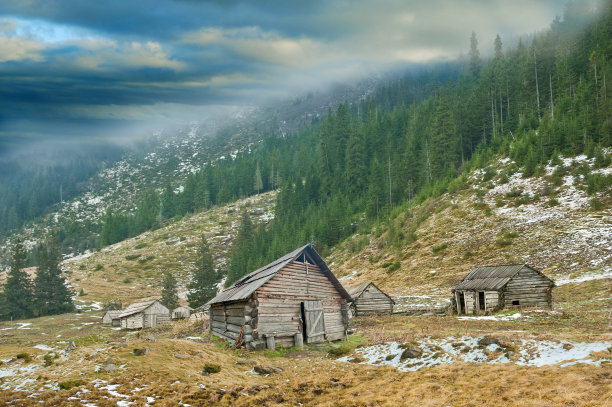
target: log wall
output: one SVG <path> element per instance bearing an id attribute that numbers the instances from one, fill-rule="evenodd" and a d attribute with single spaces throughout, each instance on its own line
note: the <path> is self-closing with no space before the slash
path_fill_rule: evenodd
<path id="1" fill-rule="evenodd" d="M 355 310 L 357 316 L 362 315 L 389 314 L 393 312 L 393 304 L 392 300 L 373 285 L 369 285 L 361 294 L 358 298 L 355 299 Z"/>
<path id="2" fill-rule="evenodd" d="M 275 336 L 275 345 L 295 346 L 295 335 L 302 332 L 301 303 L 305 301 L 317 300 L 322 302 L 324 311 L 325 339 L 330 341 L 344 338 L 348 320 L 346 302 L 321 269 L 316 265 L 293 261 L 286 266 L 265 284 L 256 291 L 258 310 L 256 325 L 258 337 Z"/>
<path id="3" fill-rule="evenodd" d="M 530 269 L 525 267 L 510 280 L 506 285 L 504 293 L 505 307 L 515 306 L 552 307 L 552 282 L 540 274 Z"/>

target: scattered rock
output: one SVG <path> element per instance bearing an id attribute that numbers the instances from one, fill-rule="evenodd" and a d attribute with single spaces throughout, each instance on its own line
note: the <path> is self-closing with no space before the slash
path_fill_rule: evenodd
<path id="1" fill-rule="evenodd" d="M 245 359 L 239 359 L 235 361 L 236 366 L 237 365 L 257 365 L 257 362 L 253 360 Z"/>
<path id="2" fill-rule="evenodd" d="M 564 343 L 563 345 L 563 349 L 566 350 L 571 350 L 573 348 L 575 348 L 573 347 L 575 346 L 570 343 Z"/>
<path id="3" fill-rule="evenodd" d="M 143 356 L 149 353 L 149 349 L 147 348 L 135 348 L 132 353 L 136 356 Z"/>
<path id="4" fill-rule="evenodd" d="M 414 345 L 407 345 L 400 357 L 400 360 L 404 360 L 410 358 L 419 358 L 422 354 L 422 350 L 418 347 Z"/>
<path id="5" fill-rule="evenodd" d="M 258 365 L 254 367 L 254 371 L 258 374 L 263 375 L 268 375 L 276 373 L 279 373 L 283 371 L 281 368 L 273 366 L 260 366 Z"/>
<path id="6" fill-rule="evenodd" d="M 190 357 L 184 354 L 177 353 L 173 355 L 175 358 L 180 359 L 187 359 Z"/>
<path id="7" fill-rule="evenodd" d="M 212 373 L 216 373 L 220 372 L 222 366 L 215 364 L 206 363 L 203 368 L 202 374 L 208 375 Z"/>
<path id="8" fill-rule="evenodd" d="M 478 341 L 478 345 L 482 347 L 486 347 L 493 344 L 500 346 L 500 342 L 499 339 L 491 336 L 485 336 Z"/>
<path id="9" fill-rule="evenodd" d="M 102 369 L 108 373 L 109 372 L 111 372 L 117 370 L 117 366 L 113 363 L 109 363 L 111 364 L 106 364 L 102 366 Z"/>
<path id="10" fill-rule="evenodd" d="M 76 349 L 77 347 L 77 346 L 74 341 L 71 341 L 66 347 L 64 350 L 65 353 L 70 353 Z"/>

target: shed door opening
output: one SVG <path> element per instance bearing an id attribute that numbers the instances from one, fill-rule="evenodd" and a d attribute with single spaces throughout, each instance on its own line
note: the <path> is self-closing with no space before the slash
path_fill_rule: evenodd
<path id="1" fill-rule="evenodd" d="M 513 307 L 515 305 L 520 305 L 520 301 L 518 300 L 513 300 L 512 303 Z"/>
<path id="2" fill-rule="evenodd" d="M 306 301 L 302 303 L 304 314 L 304 324 L 305 338 L 307 343 L 313 343 L 324 342 L 325 338 L 324 308 L 321 301 Z"/>
<path id="3" fill-rule="evenodd" d="M 466 313 L 465 304 L 465 300 L 464 293 L 462 292 L 460 293 L 459 294 L 459 304 L 458 304 L 460 311 L 460 313 L 464 314 Z"/>
<path id="4" fill-rule="evenodd" d="M 479 304 L 479 309 L 481 310 L 485 310 L 485 293 L 483 292 L 478 292 Z"/>

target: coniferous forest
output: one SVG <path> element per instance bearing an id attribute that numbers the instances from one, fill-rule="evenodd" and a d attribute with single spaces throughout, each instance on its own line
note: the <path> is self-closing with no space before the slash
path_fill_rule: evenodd
<path id="1" fill-rule="evenodd" d="M 602 5 L 593 22 L 585 25 L 593 16 L 571 2 L 564 16 L 552 22 L 550 29 L 518 42 L 517 46 L 507 47 L 499 35 L 494 40 L 494 54 L 489 59 L 481 57 L 477 32 L 466 38 L 467 57 L 458 64 L 450 64 L 436 74 L 405 77 L 380 88 L 359 102 L 341 104 L 329 110 L 327 116 L 295 134 L 286 137 L 268 136 L 251 151 L 207 165 L 188 177 L 182 185 L 168 183 L 160 193 L 154 190 L 145 191 L 130 213 L 109 210 L 93 231 L 71 230 L 66 225 L 57 232 L 63 245 L 71 245 L 88 233 L 98 235 L 98 246 L 107 245 L 159 226 L 168 220 L 256 193 L 279 189 L 274 220 L 268 227 L 254 228 L 246 212 L 231 257 L 226 285 L 230 284 L 248 272 L 307 242 L 323 252 L 358 230 L 370 230 L 385 223 L 396 213 L 428 198 L 461 188 L 461 175 L 474 168 L 485 168 L 495 156 L 511 157 L 528 177 L 538 173 L 542 165 L 558 154 L 598 156 L 603 148 L 612 146 L 612 93 L 609 88 L 612 75 L 612 5 Z M 586 181 L 594 192 L 609 189 L 612 183 L 611 177 L 593 176 Z M 400 237 L 408 241 L 415 238 L 411 233 Z"/>

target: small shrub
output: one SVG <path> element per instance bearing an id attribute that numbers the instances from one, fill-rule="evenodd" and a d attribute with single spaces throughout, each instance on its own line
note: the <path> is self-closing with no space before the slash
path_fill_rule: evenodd
<path id="1" fill-rule="evenodd" d="M 78 269 L 80 270 L 84 270 L 86 269 L 86 265 L 84 264 L 80 264 L 82 265 L 79 265 Z"/>
<path id="2" fill-rule="evenodd" d="M 603 205 L 600 200 L 596 197 L 590 199 L 589 202 L 591 209 L 595 211 L 599 211 L 603 209 Z"/>
<path id="3" fill-rule="evenodd" d="M 496 241 L 496 245 L 499 247 L 504 247 L 512 244 L 512 240 L 509 239 L 499 238 Z"/>
<path id="4" fill-rule="evenodd" d="M 398 261 L 396 261 L 388 267 L 387 272 L 388 273 L 392 273 L 397 270 L 401 267 L 401 263 Z"/>
<path id="5" fill-rule="evenodd" d="M 512 190 L 507 193 L 506 192 L 506 197 L 509 198 L 515 198 L 520 196 L 524 193 L 523 192 L 521 189 L 514 187 Z"/>
<path id="6" fill-rule="evenodd" d="M 129 254 L 131 255 L 126 255 L 125 258 L 127 260 L 134 260 L 139 258 L 140 256 L 141 258 L 141 254 Z"/>
<path id="7" fill-rule="evenodd" d="M 72 388 L 84 385 L 86 383 L 82 380 L 69 380 L 71 381 L 67 381 L 58 383 L 59 388 L 63 390 L 68 390 Z"/>
<path id="8" fill-rule="evenodd" d="M 505 173 L 501 175 L 498 182 L 501 185 L 503 185 L 509 182 L 509 178 L 508 177 Z"/>
<path id="9" fill-rule="evenodd" d="M 351 352 L 351 347 L 343 345 L 340 346 L 336 348 L 331 348 L 328 352 L 329 355 L 333 357 L 340 357 L 345 355 Z"/>
<path id="10" fill-rule="evenodd" d="M 432 249 L 432 253 L 437 253 L 449 247 L 447 242 L 437 245 L 433 246 Z"/>
<path id="11" fill-rule="evenodd" d="M 471 251 L 467 251 L 463 256 L 463 259 L 468 259 L 474 256 L 474 255 Z"/>
<path id="12" fill-rule="evenodd" d="M 388 262 L 384 262 L 381 266 L 382 268 L 386 268 L 390 267 L 393 263 L 392 261 L 386 261 Z"/>
<path id="13" fill-rule="evenodd" d="M 549 207 L 553 207 L 559 205 L 559 201 L 555 198 L 552 198 L 548 200 L 547 204 Z"/>
<path id="14" fill-rule="evenodd" d="M 52 365 L 55 358 L 53 354 L 45 354 L 43 358 L 44 362 L 44 366 L 47 367 Z"/>
<path id="15" fill-rule="evenodd" d="M 78 296 L 83 297 L 81 296 L 86 296 L 87 294 L 85 293 L 83 288 L 82 287 L 79 291 Z"/>
<path id="16" fill-rule="evenodd" d="M 148 244 L 143 242 L 142 242 L 135 245 L 135 249 L 141 249 L 148 246 Z"/>
<path id="17" fill-rule="evenodd" d="M 206 363 L 203 368 L 203 373 L 204 373 L 208 374 L 217 373 L 221 371 L 221 366 L 216 364 Z"/>
<path id="18" fill-rule="evenodd" d="M 500 197 L 498 197 L 497 199 L 496 197 L 495 203 L 496 207 L 503 207 L 505 204 L 504 200 Z"/>
<path id="19" fill-rule="evenodd" d="M 132 279 L 128 277 L 124 278 L 122 282 L 126 284 L 128 284 L 132 282 Z"/>
<path id="20" fill-rule="evenodd" d="M 21 359 L 25 361 L 23 362 L 27 362 L 26 363 L 31 361 L 32 360 L 31 355 L 25 352 L 23 352 L 16 355 L 17 359 Z"/>
<path id="21" fill-rule="evenodd" d="M 95 271 L 99 271 L 103 269 L 105 267 L 101 264 L 99 263 L 95 265 L 94 270 Z"/>

